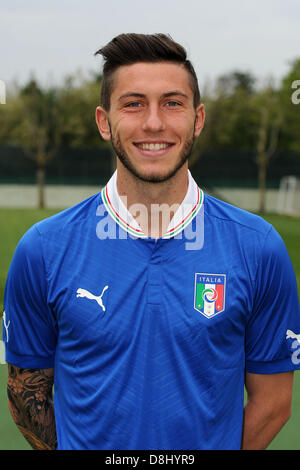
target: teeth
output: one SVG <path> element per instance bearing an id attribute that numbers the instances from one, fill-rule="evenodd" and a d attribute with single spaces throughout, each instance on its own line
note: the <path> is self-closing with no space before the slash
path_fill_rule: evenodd
<path id="1" fill-rule="evenodd" d="M 139 145 L 142 149 L 152 150 L 153 151 L 157 151 L 161 149 L 164 149 L 168 147 L 168 144 L 166 143 L 143 143 Z"/>

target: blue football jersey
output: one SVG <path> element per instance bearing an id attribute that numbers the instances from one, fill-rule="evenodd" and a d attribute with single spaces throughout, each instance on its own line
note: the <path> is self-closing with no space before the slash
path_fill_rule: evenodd
<path id="1" fill-rule="evenodd" d="M 116 173 L 100 193 L 67 210 L 36 224 L 23 236 L 16 249 L 9 271 L 5 288 L 3 334 L 6 347 L 6 361 L 22 368 L 55 368 L 54 399 L 58 444 L 58 449 L 144 449 L 240 449 L 242 437 L 245 371 L 252 373 L 269 374 L 300 369 L 300 316 L 296 282 L 293 268 L 282 239 L 270 224 L 259 217 L 232 206 L 203 193 L 189 174 L 189 187 L 186 198 L 176 212 L 164 236 L 156 240 L 146 236 L 117 193 Z"/>

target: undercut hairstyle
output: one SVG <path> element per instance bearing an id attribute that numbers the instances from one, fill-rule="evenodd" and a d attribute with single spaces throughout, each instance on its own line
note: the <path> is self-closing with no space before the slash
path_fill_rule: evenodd
<path id="1" fill-rule="evenodd" d="M 190 84 L 194 97 L 193 103 L 195 108 L 200 104 L 200 94 L 197 77 L 192 63 L 188 60 L 186 50 L 169 36 L 161 33 L 155 34 L 143 34 L 130 33 L 119 35 L 113 39 L 105 46 L 97 51 L 95 55 L 102 55 L 104 60 L 100 102 L 101 106 L 108 112 L 110 108 L 110 98 L 113 90 L 114 82 L 114 73 L 119 67 L 140 62 L 150 62 L 154 63 L 163 62 L 168 62 L 180 64 L 188 71 L 190 79 Z"/>

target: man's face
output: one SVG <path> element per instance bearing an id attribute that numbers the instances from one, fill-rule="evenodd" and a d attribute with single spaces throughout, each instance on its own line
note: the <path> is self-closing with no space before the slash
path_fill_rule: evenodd
<path id="1" fill-rule="evenodd" d="M 165 62 L 159 63 L 138 63 L 127 66 L 122 66 L 115 72 L 114 81 L 114 86 L 111 96 L 109 112 L 104 111 L 101 107 L 97 108 L 96 118 L 100 133 L 105 140 L 111 140 L 114 149 L 119 159 L 118 165 L 122 165 L 139 179 L 150 182 L 160 182 L 165 181 L 175 174 L 186 162 L 192 150 L 194 138 L 200 134 L 204 123 L 205 115 L 203 105 L 199 105 L 195 111 L 193 104 L 193 93 L 189 83 L 190 78 L 188 73 L 181 65 Z"/>

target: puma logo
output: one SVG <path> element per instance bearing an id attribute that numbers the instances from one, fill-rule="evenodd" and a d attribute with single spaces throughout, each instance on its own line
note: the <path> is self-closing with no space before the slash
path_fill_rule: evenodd
<path id="1" fill-rule="evenodd" d="M 3 313 L 3 324 L 6 331 L 6 342 L 10 341 L 9 340 L 8 327 L 9 329 L 10 323 L 10 319 L 7 324 L 6 321 L 5 310 Z"/>
<path id="2" fill-rule="evenodd" d="M 286 333 L 286 339 L 292 338 L 293 339 L 297 339 L 297 340 L 300 344 L 300 334 L 296 334 L 292 331 L 291 330 L 287 330 Z"/>
<path id="3" fill-rule="evenodd" d="M 102 297 L 104 293 L 108 288 L 108 286 L 105 286 L 102 291 L 101 295 L 100 296 L 96 296 L 84 289 L 80 288 L 77 290 L 77 294 L 76 297 L 83 297 L 93 300 L 95 300 L 105 313 L 105 306 L 104 306 L 102 301 Z"/>

